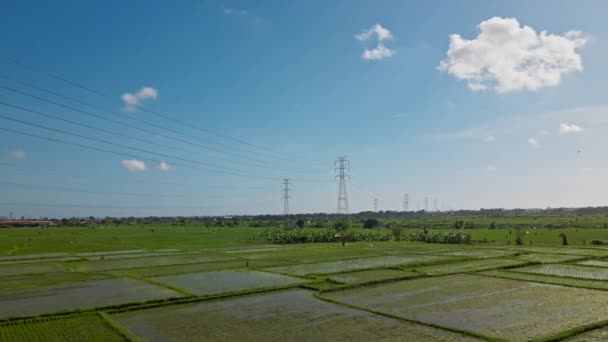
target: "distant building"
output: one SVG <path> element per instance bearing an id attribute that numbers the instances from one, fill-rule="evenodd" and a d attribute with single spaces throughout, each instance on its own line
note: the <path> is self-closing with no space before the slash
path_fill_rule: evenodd
<path id="1" fill-rule="evenodd" d="M 0 226 L 26 227 L 30 227 L 47 226 L 53 225 L 53 221 L 41 220 L 3 220 L 1 221 L 0 222 Z"/>

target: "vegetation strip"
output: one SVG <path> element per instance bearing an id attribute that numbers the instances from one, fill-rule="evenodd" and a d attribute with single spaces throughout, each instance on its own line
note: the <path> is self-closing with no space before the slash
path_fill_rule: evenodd
<path id="1" fill-rule="evenodd" d="M 122 336 L 123 336 L 126 341 L 138 342 L 141 340 L 138 338 L 125 328 L 112 319 L 108 314 L 102 311 L 98 311 L 97 314 L 103 319 L 105 323 L 117 332 Z"/>

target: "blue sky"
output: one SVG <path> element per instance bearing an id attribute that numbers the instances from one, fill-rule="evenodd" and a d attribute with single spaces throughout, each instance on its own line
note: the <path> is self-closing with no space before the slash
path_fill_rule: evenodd
<path id="1" fill-rule="evenodd" d="M 379 209 L 400 209 L 403 193 L 410 193 L 410 209 L 422 208 L 425 195 L 445 208 L 542 207 L 605 205 L 607 188 L 605 152 L 608 104 L 605 97 L 608 26 L 604 18 L 608 5 L 602 1 L 462 1 L 458 2 L 354 1 L 181 1 L 171 6 L 159 1 L 136 2 L 20 1 L 4 6 L 0 28 L 3 46 L 0 57 L 0 102 L 84 124 L 94 130 L 0 104 L 0 115 L 96 139 L 92 140 L 0 118 L 0 127 L 115 151 L 115 154 L 0 131 L 0 171 L 2 195 L 0 215 L 49 216 L 92 215 L 96 216 L 187 215 L 281 213 L 281 178 L 292 178 L 292 212 L 335 212 L 338 188 L 333 176 L 333 162 L 338 155 L 347 155 L 352 163 L 348 188 L 351 212 L 372 209 L 373 197 L 379 198 Z M 105 98 L 53 77 L 48 72 L 105 94 Z M 75 111 L 20 94 L 15 90 L 79 109 Z M 50 90 L 82 102 L 76 103 L 39 89 Z M 466 49 L 450 40 L 451 34 L 458 34 Z M 111 146 L 98 140 L 140 149 Z M 209 172 L 208 164 L 222 171 Z M 19 67 L 6 57 L 22 62 Z M 115 124 L 102 118 L 130 124 Z M 160 171 L 160 160 L 168 164 Z M 82 110 L 104 118 L 91 117 Z"/>

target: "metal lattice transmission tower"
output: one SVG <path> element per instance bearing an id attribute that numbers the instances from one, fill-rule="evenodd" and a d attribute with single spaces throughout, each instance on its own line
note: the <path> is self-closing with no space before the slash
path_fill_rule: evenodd
<path id="1" fill-rule="evenodd" d="M 403 211 L 406 212 L 409 210 L 409 197 L 408 193 L 405 193 L 403 199 L 402 208 L 403 206 Z"/>
<path id="2" fill-rule="evenodd" d="M 348 202 L 346 186 L 346 178 L 350 179 L 350 176 L 348 174 L 350 168 L 350 164 L 345 156 L 339 156 L 335 163 L 335 171 L 338 173 L 335 177 L 339 179 L 339 189 L 337 205 L 337 214 L 347 215 L 349 211 L 349 207 Z"/>
<path id="3" fill-rule="evenodd" d="M 378 199 L 376 198 L 374 198 L 374 211 L 377 212 L 378 212 Z"/>
<path id="4" fill-rule="evenodd" d="M 429 205 L 428 201 L 428 197 L 425 197 L 424 200 L 424 208 L 425 212 L 428 212 L 429 210 L 428 204 Z"/>
<path id="5" fill-rule="evenodd" d="M 434 211 L 437 212 L 439 211 L 438 202 L 438 200 L 435 196 L 434 201 Z"/>
<path id="6" fill-rule="evenodd" d="M 283 214 L 285 217 L 285 219 L 287 219 L 287 215 L 289 215 L 289 201 L 291 188 L 290 190 L 289 186 L 290 184 L 289 179 L 283 179 L 283 184 L 282 182 L 283 188 L 282 187 L 283 199 Z"/>

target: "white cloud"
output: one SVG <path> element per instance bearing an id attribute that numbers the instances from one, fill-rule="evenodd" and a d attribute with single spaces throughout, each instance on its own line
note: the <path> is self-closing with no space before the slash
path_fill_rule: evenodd
<path id="1" fill-rule="evenodd" d="M 486 165 L 486 171 L 491 172 L 493 172 L 497 170 L 497 168 L 493 165 Z"/>
<path id="2" fill-rule="evenodd" d="M 390 31 L 379 24 L 377 24 L 368 29 L 369 30 L 365 30 L 361 33 L 354 36 L 357 40 L 364 41 L 369 40 L 372 36 L 376 35 L 379 42 L 380 41 L 392 39 L 392 35 Z"/>
<path id="3" fill-rule="evenodd" d="M 355 35 L 355 39 L 364 42 L 376 37 L 377 43 L 375 47 L 370 49 L 366 48 L 362 54 L 361 57 L 366 60 L 379 60 L 393 56 L 397 52 L 385 46 L 384 41 L 392 39 L 393 37 L 390 31 L 379 24 L 376 24 L 369 29 L 362 32 L 362 33 Z"/>
<path id="4" fill-rule="evenodd" d="M 571 124 L 561 123 L 559 126 L 559 133 L 562 134 L 577 133 L 582 132 L 583 129 L 579 126 L 575 124 Z"/>
<path id="5" fill-rule="evenodd" d="M 150 87 L 145 86 L 141 88 L 138 92 L 134 94 L 130 93 L 124 93 L 121 97 L 125 105 L 124 109 L 127 111 L 132 112 L 136 111 L 138 107 L 142 105 L 144 100 L 155 99 L 158 97 L 158 93 L 157 89 Z"/>
<path id="6" fill-rule="evenodd" d="M 458 34 L 450 34 L 450 43 L 446 58 L 440 62 L 438 69 L 446 72 L 458 79 L 467 81 L 469 88 L 474 91 L 478 91 L 493 88 L 500 93 L 504 93 L 520 90 L 537 90 L 544 87 L 556 86 L 560 83 L 562 75 L 583 69 L 582 58 L 576 51 L 587 43 L 588 38 L 579 31 L 569 31 L 562 35 L 550 34 L 545 31 L 538 33 L 532 28 L 528 26 L 521 26 L 516 18 L 506 18 L 494 17 L 480 23 L 478 27 L 480 31 L 476 38 L 469 40 L 463 38 Z"/>
<path id="7" fill-rule="evenodd" d="M 248 13 L 248 11 L 244 9 L 228 8 L 223 8 L 223 10 L 224 14 L 229 15 L 247 15 Z"/>
<path id="8" fill-rule="evenodd" d="M 380 60 L 389 57 L 393 56 L 395 53 L 395 51 L 385 47 L 383 43 L 379 42 L 377 46 L 374 48 L 370 50 L 371 49 L 365 49 L 361 56 L 363 59 L 368 60 Z"/>
<path id="9" fill-rule="evenodd" d="M 162 160 L 158 166 L 158 169 L 162 172 L 167 172 L 174 169 L 174 168 L 167 163 L 168 162 L 163 161 Z"/>
<path id="10" fill-rule="evenodd" d="M 483 141 L 487 142 L 491 142 L 495 141 L 495 136 L 491 135 L 485 137 L 484 136 Z"/>
<path id="11" fill-rule="evenodd" d="M 9 158 L 14 159 L 21 160 L 26 158 L 26 153 L 24 150 L 20 149 L 17 150 L 8 152 L 8 156 Z"/>
<path id="12" fill-rule="evenodd" d="M 530 145 L 531 147 L 536 148 L 540 147 L 539 141 L 535 138 L 530 137 L 527 141 Z"/>
<path id="13" fill-rule="evenodd" d="M 128 170 L 132 172 L 139 172 L 146 171 L 147 169 L 145 162 L 138 160 L 122 160 L 121 162 L 123 166 L 124 167 Z"/>

